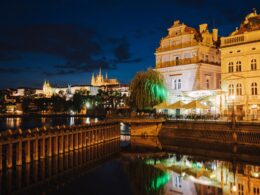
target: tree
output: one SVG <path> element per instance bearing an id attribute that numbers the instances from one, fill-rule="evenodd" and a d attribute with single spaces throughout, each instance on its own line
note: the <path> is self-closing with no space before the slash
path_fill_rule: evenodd
<path id="1" fill-rule="evenodd" d="M 167 93 L 166 88 L 164 84 L 164 80 L 161 74 L 158 72 L 151 69 L 146 70 L 148 71 L 142 72 L 138 72 L 135 76 L 130 85 L 130 105 L 135 108 L 142 110 L 151 109 L 153 106 L 158 104 L 166 100 L 167 96 Z"/>

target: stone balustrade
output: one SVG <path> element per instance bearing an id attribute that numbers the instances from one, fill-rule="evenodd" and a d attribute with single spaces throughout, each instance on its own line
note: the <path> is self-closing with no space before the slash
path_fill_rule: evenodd
<path id="1" fill-rule="evenodd" d="M 25 163 L 29 163 L 32 161 L 37 161 L 41 159 L 54 156 L 76 150 L 93 145 L 102 143 L 116 139 L 120 139 L 120 130 L 118 122 L 100 122 L 92 124 L 88 124 L 76 126 L 63 126 L 47 127 L 23 130 L 20 129 L 16 130 L 8 130 L 0 133 L 0 171 L 4 168 L 11 168 L 16 165 L 16 166 L 20 166 Z"/>

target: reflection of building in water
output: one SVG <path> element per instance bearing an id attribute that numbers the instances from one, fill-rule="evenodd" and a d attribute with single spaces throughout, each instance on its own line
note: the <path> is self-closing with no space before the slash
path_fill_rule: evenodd
<path id="1" fill-rule="evenodd" d="M 221 194 L 228 195 L 230 194 L 235 195 L 260 195 L 260 166 L 227 162 L 215 160 L 193 160 L 190 156 L 173 155 L 172 157 L 166 158 L 149 158 L 145 161 L 145 165 L 139 164 L 130 167 L 130 176 L 137 177 L 136 175 L 144 175 L 140 178 L 145 181 L 138 181 L 145 189 L 139 191 L 143 194 L 185 194 L 194 194 L 201 195 L 208 194 L 217 195 Z M 145 156 L 140 156 L 139 159 L 145 158 Z M 148 188 L 148 192 L 144 190 Z"/>

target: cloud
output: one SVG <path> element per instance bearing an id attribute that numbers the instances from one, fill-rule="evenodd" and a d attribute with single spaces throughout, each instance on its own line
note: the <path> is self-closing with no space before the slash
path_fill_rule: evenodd
<path id="1" fill-rule="evenodd" d="M 63 60 L 64 64 L 52 64 L 51 70 L 45 71 L 42 73 L 49 76 L 54 75 L 76 74 L 74 73 L 89 72 L 94 71 L 100 67 L 104 69 L 116 69 L 119 63 L 141 62 L 141 58 L 133 58 L 129 52 L 130 46 L 126 38 L 120 38 L 112 37 L 105 39 L 108 42 L 100 44 L 102 43 L 103 37 L 97 37 L 98 34 L 94 28 L 87 28 L 80 26 L 61 24 L 38 24 L 40 25 L 35 25 L 12 28 L 4 28 L 0 32 L 0 57 L 0 61 L 20 60 L 22 56 L 13 55 L 28 52 L 38 54 L 45 54 L 57 57 Z M 111 47 L 110 54 L 102 50 L 101 44 L 108 44 Z M 111 58 L 107 58 L 107 55 L 114 56 Z"/>
<path id="2" fill-rule="evenodd" d="M 0 67 L 0 74 L 4 74 L 8 73 L 15 74 L 19 74 L 17 73 L 28 71 L 26 72 L 30 71 L 26 68 L 21 68 L 7 67 Z"/>

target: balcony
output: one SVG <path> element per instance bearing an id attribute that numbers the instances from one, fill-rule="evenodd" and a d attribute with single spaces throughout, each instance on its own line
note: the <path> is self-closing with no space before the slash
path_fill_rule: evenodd
<path id="1" fill-rule="evenodd" d="M 156 52 L 161 52 L 174 50 L 188 47 L 200 45 L 199 44 L 198 42 L 190 42 L 188 43 L 184 43 L 176 45 L 172 45 L 164 47 L 160 46 L 160 47 L 156 49 Z"/>
<path id="2" fill-rule="evenodd" d="M 217 62 L 213 62 L 200 60 L 196 57 L 192 58 L 190 58 L 175 60 L 165 62 L 157 63 L 156 64 L 156 68 L 162 68 L 174 66 L 183 65 L 197 63 L 204 63 L 216 65 L 217 65 L 221 64 Z"/>
<path id="3" fill-rule="evenodd" d="M 258 41 L 259 39 L 259 32 L 257 31 L 251 31 L 253 32 L 248 32 L 243 34 L 237 35 L 226 37 L 222 37 L 221 40 L 221 47 L 232 46 L 230 45 L 235 45 L 243 43 L 250 42 Z"/>

